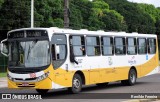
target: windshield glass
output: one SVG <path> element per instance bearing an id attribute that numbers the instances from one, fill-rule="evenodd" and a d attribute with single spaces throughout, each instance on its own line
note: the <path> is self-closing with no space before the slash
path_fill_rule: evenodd
<path id="1" fill-rule="evenodd" d="M 9 47 L 10 52 L 9 61 L 9 66 L 12 67 L 37 67 L 49 65 L 50 61 L 49 48 L 49 42 L 46 40 L 35 40 L 33 41 L 28 41 L 24 42 L 20 41 L 14 41 L 10 42 Z"/>

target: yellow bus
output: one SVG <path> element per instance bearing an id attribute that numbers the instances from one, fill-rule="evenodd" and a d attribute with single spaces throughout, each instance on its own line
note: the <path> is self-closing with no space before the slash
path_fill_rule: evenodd
<path id="1" fill-rule="evenodd" d="M 7 70 L 8 84 L 8 88 L 15 88 L 19 89 L 28 88 L 32 88 L 36 89 L 40 93 L 46 93 L 50 89 L 54 89 L 67 88 L 73 93 L 77 93 L 81 91 L 83 85 L 88 85 L 95 84 L 99 86 L 105 86 L 110 82 L 117 81 L 121 81 L 122 84 L 127 85 L 133 85 L 136 83 L 136 79 L 145 76 L 157 73 L 159 70 L 158 66 L 159 61 L 158 54 L 158 45 L 157 36 L 153 34 L 141 34 L 135 33 L 117 32 L 89 31 L 84 29 L 80 30 L 64 29 L 53 27 L 49 28 L 26 28 L 9 31 L 7 35 L 7 39 L 1 41 L 1 53 L 6 56 L 8 56 L 8 66 Z M 4 43 L 8 43 L 8 52 L 4 51 Z"/>

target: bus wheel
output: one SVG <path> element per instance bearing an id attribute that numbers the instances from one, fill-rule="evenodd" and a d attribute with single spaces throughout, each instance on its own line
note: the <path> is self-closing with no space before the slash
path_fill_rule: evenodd
<path id="1" fill-rule="evenodd" d="M 72 81 L 72 87 L 70 88 L 69 89 L 70 92 L 73 93 L 79 93 L 81 91 L 82 87 L 82 80 L 80 75 L 79 74 L 75 74 Z"/>
<path id="2" fill-rule="evenodd" d="M 48 89 L 36 89 L 36 91 L 40 94 L 46 94 L 48 91 Z"/>
<path id="3" fill-rule="evenodd" d="M 124 85 L 128 85 L 131 86 L 135 84 L 136 82 L 137 74 L 135 70 L 136 69 L 132 69 L 129 71 L 128 80 L 123 80 L 120 82 Z"/>
<path id="4" fill-rule="evenodd" d="M 97 86 L 102 87 L 106 87 L 108 84 L 108 82 L 104 83 L 100 83 L 96 84 Z"/>

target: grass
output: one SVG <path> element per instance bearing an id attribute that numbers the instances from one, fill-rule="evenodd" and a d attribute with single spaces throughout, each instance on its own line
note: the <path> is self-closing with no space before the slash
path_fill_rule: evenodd
<path id="1" fill-rule="evenodd" d="M 5 72 L 1 72 L 0 75 L 0 79 L 2 77 L 6 77 L 7 75 L 7 73 Z"/>

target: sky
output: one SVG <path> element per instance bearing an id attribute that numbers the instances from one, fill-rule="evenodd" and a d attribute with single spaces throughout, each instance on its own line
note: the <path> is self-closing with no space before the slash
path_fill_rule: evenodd
<path id="1" fill-rule="evenodd" d="M 132 2 L 143 3 L 152 4 L 156 7 L 160 7 L 160 0 L 127 0 Z"/>

